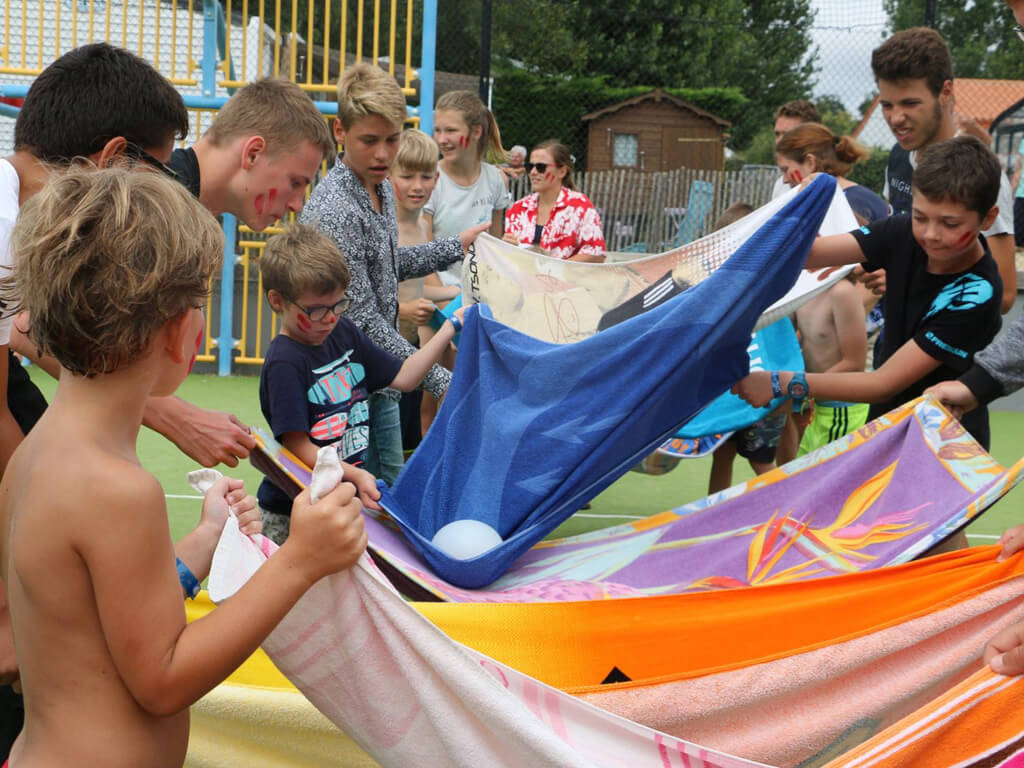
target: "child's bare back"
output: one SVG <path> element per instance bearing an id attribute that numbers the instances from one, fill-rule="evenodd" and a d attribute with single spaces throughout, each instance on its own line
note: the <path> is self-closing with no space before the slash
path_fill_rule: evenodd
<path id="1" fill-rule="evenodd" d="M 190 370 L 203 335 L 205 295 L 224 246 L 218 224 L 179 184 L 154 174 L 115 169 L 58 173 L 21 209 L 13 237 L 14 276 L 0 281 L 0 297 L 30 311 L 32 340 L 59 360 L 62 370 L 53 404 L 14 453 L 0 484 L 0 572 L 5 582 L 25 704 L 25 726 L 10 755 L 11 768 L 60 765 L 163 766 L 182 766 L 188 741 L 188 707 L 228 676 L 259 644 L 317 579 L 352 565 L 365 549 L 366 537 L 353 487 L 345 482 L 314 505 L 301 493 L 293 507 L 292 537 L 236 594 L 203 619 L 187 625 L 175 557 L 200 567 L 190 580 L 203 579 L 228 513 L 256 509 L 239 482 L 222 477 L 206 494 L 199 525 L 179 542 L 172 542 L 162 488 L 139 464 L 135 449 L 147 398 L 170 396 Z"/>
<path id="2" fill-rule="evenodd" d="M 146 675 L 144 653 L 118 668 L 108 644 L 116 636 L 127 655 L 148 629 L 136 609 L 142 601 L 162 595 L 178 602 L 182 629 L 186 623 L 179 585 L 174 577 L 174 552 L 163 508 L 163 495 L 156 480 L 127 456 L 113 454 L 95 439 L 104 432 L 94 424 L 64 418 L 56 402 L 17 451 L 0 486 L 0 515 L 6 535 L 0 537 L 0 564 L 6 582 L 25 696 L 26 726 L 12 754 L 12 765 L 28 768 L 35 765 L 179 766 L 183 763 L 189 725 L 188 709 L 166 716 L 146 710 L 125 683 Z M 150 558 L 164 562 L 156 585 L 133 569 L 133 561 Z M 111 625 L 136 631 L 110 632 Z"/>

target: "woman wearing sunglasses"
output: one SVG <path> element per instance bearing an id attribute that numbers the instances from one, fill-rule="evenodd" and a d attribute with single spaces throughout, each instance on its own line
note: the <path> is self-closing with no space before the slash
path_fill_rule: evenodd
<path id="1" fill-rule="evenodd" d="M 566 147 L 558 141 L 550 140 L 537 145 L 531 153 L 529 162 L 525 163 L 533 193 L 513 204 L 506 212 L 504 240 L 519 245 L 536 246 L 553 257 L 569 260 L 598 262 L 603 261 L 606 248 L 598 212 L 589 199 L 575 189 L 572 177 L 573 159 Z"/>

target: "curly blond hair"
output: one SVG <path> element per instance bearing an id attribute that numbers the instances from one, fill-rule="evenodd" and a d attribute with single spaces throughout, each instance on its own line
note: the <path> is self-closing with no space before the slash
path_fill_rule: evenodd
<path id="1" fill-rule="evenodd" d="M 109 373 L 144 356 L 155 334 L 170 320 L 202 302 L 209 293 L 210 280 L 223 258 L 223 233 L 215 218 L 178 183 L 154 173 L 117 168 L 101 170 L 75 166 L 69 170 L 52 174 L 45 187 L 22 207 L 11 237 L 14 271 L 0 281 L 0 297 L 7 311 L 29 310 L 31 319 L 29 336 L 41 351 L 51 353 L 67 371 L 86 376 Z"/>

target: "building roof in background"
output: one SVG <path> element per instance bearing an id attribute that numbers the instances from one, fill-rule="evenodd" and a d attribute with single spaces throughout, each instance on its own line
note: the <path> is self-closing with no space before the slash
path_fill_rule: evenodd
<path id="1" fill-rule="evenodd" d="M 1024 100 L 1024 81 L 1016 80 L 973 78 L 956 78 L 954 82 L 954 98 L 957 112 L 973 117 L 986 131 L 998 117 Z M 870 146 L 890 147 L 896 142 L 882 116 L 877 95 L 861 121 L 852 133 L 853 137 Z"/>
<path id="2" fill-rule="evenodd" d="M 680 108 L 685 109 L 710 120 L 724 128 L 731 127 L 731 122 L 717 116 L 666 92 L 659 87 L 649 92 L 615 103 L 581 116 L 581 121 L 590 121 L 613 113 L 625 108 L 649 101 L 666 101 Z"/>

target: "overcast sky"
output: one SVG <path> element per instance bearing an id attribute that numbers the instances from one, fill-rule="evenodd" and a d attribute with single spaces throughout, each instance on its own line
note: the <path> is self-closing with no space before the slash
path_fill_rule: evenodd
<path id="1" fill-rule="evenodd" d="M 859 117 L 858 107 L 868 94 L 872 93 L 875 87 L 870 68 L 870 52 L 881 42 L 886 20 L 881 0 L 812 0 L 812 6 L 817 10 L 812 36 L 819 49 L 819 70 L 814 95 L 838 95 L 854 116 Z"/>

